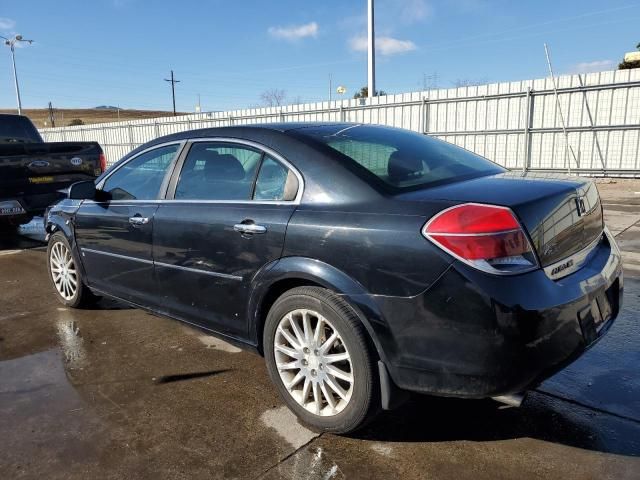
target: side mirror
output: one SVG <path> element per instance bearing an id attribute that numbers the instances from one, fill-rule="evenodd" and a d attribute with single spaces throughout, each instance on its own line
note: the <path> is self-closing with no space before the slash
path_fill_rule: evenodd
<path id="1" fill-rule="evenodd" d="M 94 181 L 81 181 L 73 184 L 69 187 L 67 195 L 69 199 L 86 200 L 91 200 L 95 199 L 96 195 L 96 187 Z"/>

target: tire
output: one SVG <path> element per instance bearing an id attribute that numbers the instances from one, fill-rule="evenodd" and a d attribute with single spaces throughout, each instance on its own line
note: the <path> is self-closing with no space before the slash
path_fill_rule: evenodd
<path id="1" fill-rule="evenodd" d="M 77 308 L 95 303 L 98 298 L 89 289 L 85 284 L 83 279 L 79 260 L 74 252 L 65 236 L 60 232 L 55 232 L 49 239 L 47 251 L 47 266 L 48 274 L 57 297 L 60 302 L 65 305 L 72 308 Z"/>
<path id="2" fill-rule="evenodd" d="M 379 405 L 379 388 L 374 359 L 366 331 L 353 309 L 340 297 L 325 289 L 316 287 L 298 287 L 286 292 L 275 301 L 267 316 L 263 337 L 265 358 L 270 377 L 284 401 L 303 423 L 317 430 L 339 434 L 350 433 L 365 425 L 377 413 Z M 327 337 L 334 337 L 330 344 Z"/>

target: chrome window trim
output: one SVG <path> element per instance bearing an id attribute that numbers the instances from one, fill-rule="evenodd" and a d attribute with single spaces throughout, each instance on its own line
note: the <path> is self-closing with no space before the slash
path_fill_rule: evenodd
<path id="1" fill-rule="evenodd" d="M 141 155 L 157 148 L 178 144 L 179 148 L 173 161 L 174 165 L 169 167 L 171 171 L 170 176 L 177 174 L 179 180 L 179 172 L 174 172 L 175 165 L 182 155 L 187 144 L 202 142 L 218 142 L 238 144 L 256 149 L 274 158 L 292 171 L 298 180 L 298 190 L 296 196 L 293 200 L 210 200 L 188 199 L 183 200 L 177 199 L 133 200 L 112 200 L 108 203 L 123 206 L 129 203 L 133 206 L 143 203 L 186 203 L 209 204 L 231 204 L 254 205 L 300 205 L 305 186 L 304 178 L 297 168 L 276 151 L 262 144 L 249 140 L 225 137 L 199 137 L 176 141 L 172 141 L 154 145 L 139 152 L 108 173 L 95 187 L 101 190 L 108 178 L 129 162 Z M 105 203 L 92 200 L 84 200 L 89 203 Z"/>
<path id="2" fill-rule="evenodd" d="M 107 170 L 107 173 L 96 186 L 96 189 L 102 190 L 106 181 L 116 172 L 124 166 L 138 157 L 153 150 L 172 145 L 179 145 L 172 163 L 173 164 L 180 155 L 187 141 L 188 140 L 180 140 L 178 141 L 173 141 L 156 144 L 141 151 L 132 156 L 112 170 L 111 171 Z M 172 165 L 169 166 L 165 175 L 173 171 Z M 134 200 L 137 201 L 150 201 L 148 200 Z"/>
<path id="3" fill-rule="evenodd" d="M 280 154 L 271 148 L 257 142 L 250 140 L 226 137 L 199 137 L 188 139 L 189 143 L 214 142 L 229 143 L 242 145 L 256 149 L 270 156 L 291 170 L 297 178 L 298 182 L 298 189 L 294 200 L 201 200 L 195 199 L 191 200 L 178 200 L 172 199 L 167 201 L 179 202 L 198 203 L 228 203 L 269 204 L 278 205 L 282 204 L 289 205 L 299 205 L 303 195 L 305 185 L 304 178 L 297 168 L 288 161 Z"/>
<path id="4" fill-rule="evenodd" d="M 603 239 L 605 235 L 603 231 L 586 247 L 572 255 L 554 263 L 548 266 L 544 267 L 544 271 L 548 278 L 555 280 L 563 278 L 579 270 L 589 259 L 589 258 Z M 555 274 L 552 273 L 554 269 L 571 261 L 571 265 L 561 270 Z"/>

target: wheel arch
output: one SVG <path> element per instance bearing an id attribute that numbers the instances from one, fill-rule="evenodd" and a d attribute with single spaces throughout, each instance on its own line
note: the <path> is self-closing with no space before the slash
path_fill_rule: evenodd
<path id="1" fill-rule="evenodd" d="M 249 329 L 249 335 L 255 343 L 260 354 L 264 354 L 262 339 L 266 317 L 271 306 L 283 293 L 293 288 L 301 286 L 315 286 L 325 288 L 341 296 L 354 311 L 364 326 L 372 345 L 379 359 L 386 361 L 385 356 L 378 339 L 378 332 L 387 326 L 380 311 L 362 285 L 340 270 L 326 263 L 314 259 L 303 257 L 286 257 L 277 261 L 267 269 L 262 270 L 254 279 L 248 307 Z"/>

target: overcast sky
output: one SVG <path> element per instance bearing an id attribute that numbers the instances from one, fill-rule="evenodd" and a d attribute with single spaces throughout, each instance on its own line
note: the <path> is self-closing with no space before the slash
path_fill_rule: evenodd
<path id="1" fill-rule="evenodd" d="M 172 68 L 180 82 L 176 88 L 178 110 L 193 111 L 200 93 L 203 110 L 222 110 L 260 104 L 260 92 L 272 88 L 285 89 L 290 100 L 317 101 L 329 99 L 329 74 L 333 76 L 333 86 L 345 85 L 349 97 L 366 83 L 366 0 L 279 1 L 166 0 L 23 0 L 3 3 L 0 12 L 0 35 L 21 34 L 36 41 L 15 51 L 25 107 L 45 107 L 50 100 L 58 107 L 92 107 L 103 104 L 142 109 L 171 109 L 170 85 L 163 80 Z M 505 1 L 501 0 L 378 0 L 376 4 L 378 87 L 392 93 L 420 90 L 424 86 L 452 87 L 457 81 L 504 81 L 543 77 L 547 74 L 543 46 L 546 41 L 551 47 L 555 71 L 563 73 L 614 69 L 626 51 L 632 51 L 640 40 L 640 3 L 610 0 Z M 0 107 L 9 108 L 16 106 L 8 47 L 0 55 Z"/>

